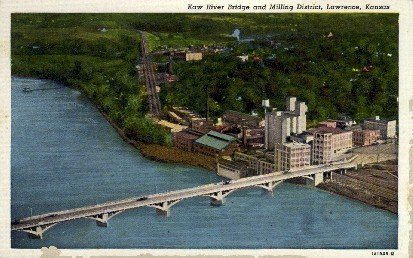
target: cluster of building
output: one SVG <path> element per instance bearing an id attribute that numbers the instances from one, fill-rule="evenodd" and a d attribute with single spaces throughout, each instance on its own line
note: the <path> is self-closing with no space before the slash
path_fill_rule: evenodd
<path id="1" fill-rule="evenodd" d="M 212 121 L 201 117 L 187 109 L 178 107 L 174 107 L 169 113 L 169 117 L 176 122 L 189 127 L 179 132 L 173 133 L 173 142 L 174 146 L 182 150 L 198 152 L 208 155 L 221 155 L 219 156 L 232 155 L 239 147 L 254 148 L 261 148 L 264 146 L 265 132 L 264 130 L 265 120 L 258 117 L 234 111 L 226 111 L 219 123 L 214 125 Z"/>
<path id="2" fill-rule="evenodd" d="M 236 138 L 230 135 L 221 133 L 215 130 L 214 131 L 214 125 L 212 121 L 202 117 L 185 108 L 179 107 L 173 107 L 172 111 L 168 111 L 169 118 L 175 122 L 187 126 L 187 128 L 181 131 L 173 133 L 173 143 L 175 147 L 186 151 L 195 152 L 210 156 L 219 156 L 230 155 L 238 149 L 238 143 Z"/>
<path id="3" fill-rule="evenodd" d="M 188 151 L 192 151 L 214 156 L 221 156 L 221 159 L 218 163 L 218 173 L 227 177 L 237 178 L 247 176 L 264 174 L 279 171 L 291 171 L 304 169 L 312 165 L 326 164 L 350 158 L 348 153 L 353 147 L 372 145 L 381 140 L 396 138 L 396 120 L 385 120 L 378 117 L 367 119 L 360 125 L 348 117 L 344 116 L 335 120 L 331 119 L 319 123 L 315 128 L 307 129 L 306 116 L 308 109 L 306 103 L 299 101 L 294 96 L 286 99 L 286 110 L 282 111 L 275 109 L 265 113 L 265 119 L 256 116 L 233 111 L 228 111 L 224 113 L 218 124 L 214 124 L 209 120 L 199 117 L 187 110 L 176 109 L 174 114 L 179 113 L 181 121 L 175 117 L 177 122 L 185 122 L 189 128 L 173 134 L 173 142 L 176 147 Z M 242 153 L 241 149 L 248 150 Z M 222 156 L 232 156 L 228 158 Z"/>

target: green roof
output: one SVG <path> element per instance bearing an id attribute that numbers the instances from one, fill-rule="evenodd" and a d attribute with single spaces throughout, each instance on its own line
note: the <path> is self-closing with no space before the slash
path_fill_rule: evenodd
<path id="1" fill-rule="evenodd" d="M 198 139 L 194 142 L 204 145 L 220 150 L 221 150 L 228 146 L 231 142 L 236 141 L 236 138 L 235 138 L 231 136 L 219 133 L 214 131 L 209 132 Z"/>

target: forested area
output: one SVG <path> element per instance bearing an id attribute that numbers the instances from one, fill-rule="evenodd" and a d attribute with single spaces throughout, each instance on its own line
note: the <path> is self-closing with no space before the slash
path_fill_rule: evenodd
<path id="1" fill-rule="evenodd" d="M 147 100 L 142 82 L 138 82 L 135 69 L 140 43 L 140 35 L 130 27 L 121 24 L 121 17 L 108 15 L 94 15 L 66 14 L 62 15 L 38 14 L 34 14 L 12 15 L 12 75 L 51 79 L 82 90 L 91 100 L 133 139 L 144 142 L 168 145 L 172 142 L 169 132 L 146 117 L 148 111 Z"/>
<path id="2" fill-rule="evenodd" d="M 397 118 L 398 74 L 397 15 L 377 15 L 359 16 L 355 15 L 355 19 L 341 20 L 338 28 L 321 24 L 313 29 L 307 25 L 308 31 L 293 26 L 294 32 L 288 35 L 255 36 L 252 42 L 231 43 L 232 53 L 208 56 L 201 61 L 188 63 L 176 62 L 172 68 L 180 80 L 173 84 L 163 86 L 162 98 L 164 102 L 171 105 L 180 104 L 194 109 L 201 113 L 205 113 L 205 104 L 208 93 L 209 112 L 216 117 L 221 116 L 224 111 L 229 109 L 244 112 L 256 112 L 262 115 L 261 100 L 269 98 L 272 106 L 284 110 L 284 101 L 286 96 L 296 96 L 307 103 L 309 108 L 308 120 L 314 123 L 329 118 L 335 118 L 340 114 L 347 114 L 358 120 L 378 115 L 388 118 Z M 248 55 L 248 62 L 242 62 L 235 57 L 239 55 Z M 364 20 L 367 16 L 370 21 Z M 320 27 L 326 28 L 320 31 Z M 329 21 L 334 24 L 334 20 Z"/>
<path id="3" fill-rule="evenodd" d="M 307 102 L 310 111 L 309 119 L 317 121 L 342 113 L 346 113 L 360 119 L 374 115 L 392 118 L 397 116 L 398 72 L 398 14 L 392 14 L 13 14 L 11 36 L 12 60 L 12 75 L 51 79 L 81 90 L 131 137 L 136 140 L 167 145 L 171 143 L 169 133 L 145 117 L 148 110 L 144 84 L 137 81 L 135 68 L 140 44 L 139 30 L 147 31 L 152 51 L 165 46 L 176 48 L 192 45 L 227 46 L 233 50 L 225 54 L 210 55 L 198 62 L 174 62 L 173 69 L 180 81 L 169 85 L 162 85 L 161 98 L 164 108 L 174 105 L 186 106 L 202 114 L 204 110 L 207 92 L 212 116 L 218 117 L 227 109 L 248 112 L 254 111 L 261 112 L 261 99 L 269 98 L 273 107 L 283 108 L 285 96 L 293 95 Z M 255 38 L 254 43 L 238 43 L 230 36 L 234 29 L 240 29 L 242 38 Z M 251 60 L 244 63 L 238 61 L 235 55 L 248 54 Z M 280 44 L 275 47 L 268 44 L 269 40 Z M 333 37 L 326 37 L 331 32 Z"/>

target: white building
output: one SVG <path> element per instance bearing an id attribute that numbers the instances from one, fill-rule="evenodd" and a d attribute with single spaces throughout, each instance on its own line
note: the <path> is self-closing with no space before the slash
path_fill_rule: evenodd
<path id="1" fill-rule="evenodd" d="M 292 134 L 299 134 L 306 130 L 306 113 L 308 109 L 305 102 L 297 101 L 295 97 L 288 97 L 287 100 L 287 111 L 278 111 L 274 108 L 271 112 L 267 112 L 265 116 L 265 148 L 270 150 L 274 150 L 277 143 L 282 143 L 286 142 L 288 136 Z"/>
<path id="2" fill-rule="evenodd" d="M 307 144 L 295 142 L 287 142 L 289 143 L 277 144 L 275 153 L 275 157 L 276 171 L 295 170 L 305 169 L 305 168 L 310 166 L 311 154 L 311 145 Z"/>

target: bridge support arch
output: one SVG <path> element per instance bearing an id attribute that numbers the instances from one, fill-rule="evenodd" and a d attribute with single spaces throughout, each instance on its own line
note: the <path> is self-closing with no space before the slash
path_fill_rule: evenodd
<path id="1" fill-rule="evenodd" d="M 108 227 L 108 220 L 115 216 L 116 215 L 122 212 L 123 212 L 123 210 L 119 210 L 121 211 L 109 212 L 100 214 L 89 217 L 85 217 L 91 219 L 92 219 L 96 221 L 97 226 L 102 227 Z"/>
<path id="2" fill-rule="evenodd" d="M 29 238 L 36 239 L 42 239 L 43 237 L 43 233 L 58 223 L 52 223 L 54 224 L 43 225 L 35 227 L 24 229 L 20 230 L 20 231 L 27 232 L 29 237 Z"/>
<path id="3" fill-rule="evenodd" d="M 170 208 L 177 203 L 183 199 L 179 199 L 177 200 L 165 201 L 165 202 L 154 204 L 148 206 L 156 208 L 156 211 L 157 215 L 160 215 L 168 217 L 170 214 Z"/>
<path id="4" fill-rule="evenodd" d="M 281 181 L 277 181 L 269 182 L 257 185 L 257 187 L 259 187 L 266 190 L 267 191 L 272 194 L 273 194 L 273 192 L 274 188 L 282 182 L 282 179 Z"/>
<path id="5" fill-rule="evenodd" d="M 232 192 L 236 190 L 234 189 L 230 190 L 227 190 L 215 192 L 208 195 L 210 198 L 210 202 L 211 206 L 222 206 L 225 201 L 225 197 L 229 195 Z"/>

